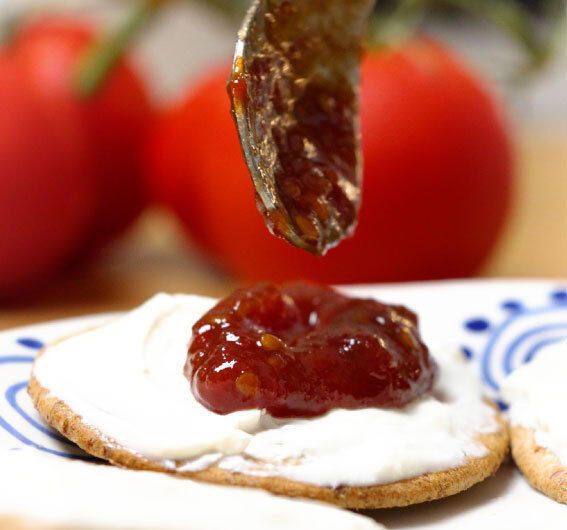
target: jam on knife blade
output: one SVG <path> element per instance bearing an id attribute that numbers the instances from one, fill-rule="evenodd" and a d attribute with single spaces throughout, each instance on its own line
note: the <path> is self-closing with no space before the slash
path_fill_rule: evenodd
<path id="1" fill-rule="evenodd" d="M 322 255 L 354 231 L 360 201 L 361 165 L 360 131 L 358 109 L 359 64 L 367 22 L 374 0 L 256 0 L 248 12 L 240 32 L 228 89 L 244 155 L 255 187 L 257 205 L 272 233 L 316 255 Z"/>

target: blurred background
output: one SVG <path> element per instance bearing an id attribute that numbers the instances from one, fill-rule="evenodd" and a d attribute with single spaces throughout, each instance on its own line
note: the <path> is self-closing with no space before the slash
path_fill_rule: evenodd
<path id="1" fill-rule="evenodd" d="M 567 36 L 564 1 L 551 0 L 382 0 L 370 25 L 368 48 L 362 67 L 361 112 L 365 163 L 362 211 L 356 235 L 323 258 L 312 257 L 270 236 L 254 206 L 252 186 L 241 156 L 225 90 L 236 35 L 247 0 L 0 0 L 0 329 L 41 320 L 133 307 L 157 291 L 181 291 L 220 296 L 243 282 L 300 278 L 332 283 L 375 283 L 469 277 L 546 277 L 567 280 Z"/>

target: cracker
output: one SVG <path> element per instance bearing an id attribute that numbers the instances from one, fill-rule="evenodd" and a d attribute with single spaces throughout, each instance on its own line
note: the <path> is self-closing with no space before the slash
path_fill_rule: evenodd
<path id="1" fill-rule="evenodd" d="M 517 465 L 525 477 L 532 486 L 558 502 L 567 504 L 567 466 L 563 465 L 556 454 L 541 446 L 536 443 L 533 429 L 520 426 L 511 426 L 510 431 L 512 454 Z"/>
<path id="2" fill-rule="evenodd" d="M 359 509 L 398 507 L 443 498 L 467 489 L 495 473 L 508 451 L 508 429 L 502 418 L 498 416 L 499 428 L 498 432 L 479 435 L 478 440 L 486 446 L 489 454 L 480 458 L 471 458 L 462 466 L 391 483 L 366 486 L 325 487 L 291 480 L 280 477 L 262 477 L 229 471 L 214 465 L 202 471 L 187 471 L 181 469 L 185 462 L 179 461 L 173 468 L 170 461 L 151 459 L 123 446 L 86 423 L 62 401 L 50 395 L 48 389 L 42 387 L 32 374 L 28 390 L 36 408 L 47 423 L 88 453 L 122 467 L 139 470 L 156 471 L 203 481 L 226 485 L 262 488 L 276 494 L 294 497 L 302 497 L 324 501 L 343 507 Z"/>

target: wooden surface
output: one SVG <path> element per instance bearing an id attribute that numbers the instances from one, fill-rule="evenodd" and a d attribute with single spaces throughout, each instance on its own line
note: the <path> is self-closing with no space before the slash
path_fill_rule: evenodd
<path id="1" fill-rule="evenodd" d="M 146 213 L 126 236 L 88 269 L 73 273 L 54 283 L 27 303 L 0 307 L 0 329 L 46 320 L 133 307 L 158 291 L 180 291 L 219 296 L 229 291 L 236 283 L 206 263 L 188 248 L 174 219 L 166 212 L 151 210 Z M 514 208 L 506 230 L 495 253 L 481 272 L 481 276 L 504 277 L 537 277 L 560 278 L 567 282 L 567 133 L 547 131 L 522 135 L 518 140 L 518 182 Z"/>

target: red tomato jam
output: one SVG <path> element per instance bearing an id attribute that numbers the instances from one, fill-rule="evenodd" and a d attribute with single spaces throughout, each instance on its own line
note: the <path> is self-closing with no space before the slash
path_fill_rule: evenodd
<path id="1" fill-rule="evenodd" d="M 325 287 L 296 283 L 279 286 L 263 282 L 247 289 L 238 290 L 218 303 L 193 326 L 193 336 L 184 370 L 196 399 L 214 413 L 225 414 L 244 409 L 259 408 L 276 417 L 309 417 L 321 415 L 333 408 L 401 407 L 431 390 L 436 374 L 436 365 L 419 336 L 416 315 L 404 307 L 386 305 L 375 300 L 350 298 Z"/>

